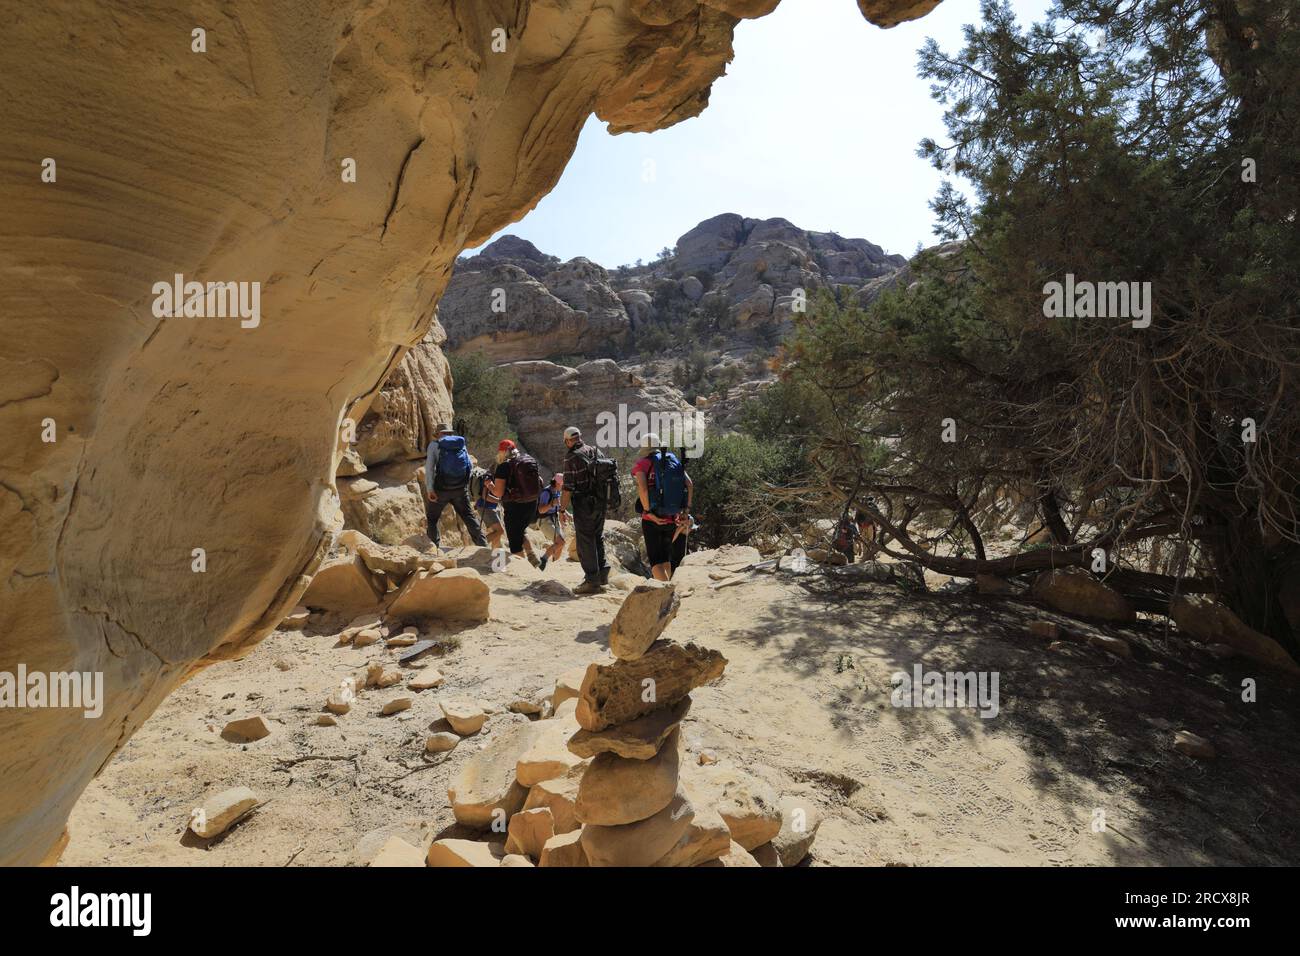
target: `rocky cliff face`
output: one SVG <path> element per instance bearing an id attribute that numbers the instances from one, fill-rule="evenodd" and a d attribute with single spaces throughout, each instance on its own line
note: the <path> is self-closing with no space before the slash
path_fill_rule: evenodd
<path id="1" fill-rule="evenodd" d="M 449 316 L 449 347 L 454 351 L 481 352 L 499 363 L 543 356 L 584 353 L 621 338 L 629 328 L 629 318 L 621 302 L 610 286 L 604 269 L 579 257 L 536 277 L 527 270 L 536 267 L 536 260 L 492 255 L 494 244 L 469 263 L 478 268 L 459 269 L 440 303 L 439 314 Z M 514 236 L 502 238 L 519 242 Z"/>
<path id="2" fill-rule="evenodd" d="M 0 277 L 5 303 L 0 351 L 0 434 L 5 448 L 0 503 L 6 534 L 0 544 L 0 670 L 103 672 L 104 713 L 91 720 L 74 708 L 4 709 L 0 741 L 0 863 L 37 863 L 56 847 L 70 808 L 86 784 L 174 686 L 199 666 L 240 653 L 285 617 L 325 553 L 337 506 L 333 476 L 344 449 L 340 431 L 429 332 L 455 256 L 524 214 L 557 180 L 587 117 L 594 112 L 615 132 L 655 130 L 699 113 L 729 57 L 736 18 L 766 14 L 778 0 L 562 0 L 245 2 L 155 5 L 147 16 L 126 0 L 25 8 L 11 16 L 0 49 L 6 91 L 0 111 L 6 215 L 0 228 Z M 170 318 L 160 289 L 178 282 L 238 283 L 197 298 L 186 292 Z M 872 1 L 868 13 L 884 22 L 919 5 Z M 229 317 L 238 290 L 245 309 Z"/>
<path id="3" fill-rule="evenodd" d="M 649 383 L 609 359 L 589 361 L 573 368 L 545 361 L 523 361 L 503 366 L 517 382 L 508 413 L 524 446 L 549 473 L 562 470 L 564 454 L 563 431 L 569 425 L 580 427 L 586 440 L 613 454 L 630 449 L 620 436 L 618 422 L 626 424 L 633 415 L 674 414 L 689 422 L 695 419 L 695 409 L 685 400 L 680 391 L 669 385 Z"/>
<path id="4" fill-rule="evenodd" d="M 518 236 L 504 235 L 475 256 L 459 259 L 438 311 L 448 334 L 448 348 L 457 352 L 481 352 L 498 362 L 520 361 L 541 356 L 629 357 L 646 351 L 631 332 L 707 309 L 717 299 L 714 315 L 728 317 L 716 330 L 741 334 L 763 320 L 788 319 L 797 289 L 809 296 L 825 286 L 845 285 L 858 289 L 877 284 L 898 272 L 907 263 L 903 256 L 889 255 L 868 240 L 806 230 L 780 218 L 760 220 L 727 213 L 703 221 L 678 239 L 672 257 L 647 266 L 621 267 L 612 273 L 582 257 L 561 264 Z"/>

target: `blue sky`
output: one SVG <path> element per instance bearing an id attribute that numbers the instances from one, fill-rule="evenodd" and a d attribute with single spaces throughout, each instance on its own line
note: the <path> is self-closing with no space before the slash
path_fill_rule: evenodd
<path id="1" fill-rule="evenodd" d="M 581 255 L 608 267 L 653 257 L 699 221 L 727 211 L 758 218 L 783 217 L 804 228 L 864 237 L 904 256 L 934 241 L 929 205 L 943 176 L 914 154 L 919 141 L 927 135 L 945 142 L 941 106 L 930 98 L 928 81 L 916 77 L 916 53 L 927 36 L 934 36 L 945 50 L 960 49 L 962 24 L 978 20 L 979 0 L 947 0 L 923 19 L 883 31 L 864 21 L 853 0 L 784 0 L 772 15 L 737 25 L 734 60 L 713 87 L 710 104 L 702 115 L 656 133 L 609 135 L 603 122 L 590 118 L 560 183 L 521 221 L 501 231 L 527 238 L 543 251 L 567 259 Z M 1022 20 L 1041 19 L 1049 0 L 1012 0 Z"/>

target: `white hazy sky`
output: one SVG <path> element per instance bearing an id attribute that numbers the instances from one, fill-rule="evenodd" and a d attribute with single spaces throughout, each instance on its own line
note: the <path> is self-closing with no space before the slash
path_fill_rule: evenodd
<path id="1" fill-rule="evenodd" d="M 947 0 L 923 19 L 884 31 L 864 21 L 852 0 L 784 0 L 772 15 L 737 25 L 734 60 L 713 87 L 709 105 L 702 115 L 654 133 L 609 135 L 604 124 L 592 116 L 582 132 L 575 154 L 555 189 L 525 218 L 501 231 L 529 239 L 541 250 L 566 260 L 580 254 L 607 267 L 650 259 L 698 222 L 726 211 L 757 218 L 782 217 L 804 228 L 866 238 L 904 256 L 933 243 L 931 201 L 942 177 L 914 152 L 925 135 L 946 143 L 941 106 L 930 98 L 928 81 L 916 77 L 917 49 L 932 35 L 946 51 L 960 49 L 962 24 L 978 20 L 979 0 Z M 1049 0 L 1012 0 L 1023 22 L 1041 18 Z"/>

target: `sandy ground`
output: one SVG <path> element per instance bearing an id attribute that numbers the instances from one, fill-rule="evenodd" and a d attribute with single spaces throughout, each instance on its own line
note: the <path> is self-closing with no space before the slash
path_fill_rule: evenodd
<path id="1" fill-rule="evenodd" d="M 1126 661 L 1086 646 L 1053 651 L 1023 631 L 1025 620 L 1042 617 L 1087 633 L 1088 627 L 1014 599 L 912 593 L 891 584 L 831 584 L 827 578 L 752 573 L 740 585 L 711 589 L 713 566 L 680 569 L 683 607 L 666 635 L 720 649 L 730 661 L 722 682 L 699 690 L 684 729 L 688 750 L 708 749 L 761 775 L 783 793 L 806 793 L 824 812 L 810 865 L 923 865 L 1294 864 L 1300 862 L 1297 685 L 1240 659 L 1220 662 L 1151 624 L 1106 631 L 1131 640 L 1135 658 Z M 426 636 L 459 637 L 459 648 L 423 662 L 446 675 L 444 686 L 419 693 L 407 713 L 381 718 L 380 706 L 405 689 L 367 690 L 336 728 L 313 724 L 329 691 L 373 661 L 394 662 L 398 653 L 377 645 L 358 650 L 314 629 L 276 632 L 241 660 L 212 666 L 172 694 L 89 788 L 72 815 L 66 865 L 363 865 L 391 833 L 423 846 L 442 833 L 458 835 L 446 798 L 448 778 L 506 716 L 491 717 L 486 736 L 466 739 L 447 757 L 425 758 L 422 745 L 431 729 L 442 729 L 439 696 L 472 696 L 497 707 L 549 691 L 557 676 L 606 655 L 605 634 L 624 592 L 574 599 L 540 598 L 526 586 L 544 575 L 574 586 L 581 572 L 569 561 L 542 574 L 516 561 L 508 572 L 491 575 L 492 619 L 479 627 L 426 629 Z M 986 720 L 972 710 L 894 708 L 890 675 L 918 663 L 928 670 L 997 671 L 1000 713 Z M 237 785 L 251 786 L 266 803 L 222 838 L 205 847 L 185 834 L 189 813 L 208 793 Z M 219 734 L 228 720 L 259 714 L 273 723 L 272 736 L 251 744 L 228 743 Z M 1172 750 L 1173 733 L 1183 728 L 1209 738 L 1219 750 L 1215 760 L 1196 760 Z M 1258 679 L 1258 703 L 1242 702 L 1242 679 Z"/>

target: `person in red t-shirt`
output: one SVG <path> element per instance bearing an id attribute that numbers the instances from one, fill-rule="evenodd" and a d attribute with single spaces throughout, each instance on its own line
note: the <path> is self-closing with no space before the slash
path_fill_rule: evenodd
<path id="1" fill-rule="evenodd" d="M 659 436 L 648 433 L 642 441 L 638 459 L 631 471 L 638 493 L 638 510 L 641 514 L 643 535 L 652 575 L 656 580 L 667 581 L 671 579 L 673 568 L 673 542 L 680 527 L 682 535 L 688 533 L 690 525 L 690 508 L 693 495 L 693 482 L 686 475 L 686 508 L 679 513 L 668 515 L 655 514 L 651 509 L 650 495 L 654 485 L 654 464 L 649 456 L 659 447 Z"/>

